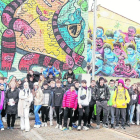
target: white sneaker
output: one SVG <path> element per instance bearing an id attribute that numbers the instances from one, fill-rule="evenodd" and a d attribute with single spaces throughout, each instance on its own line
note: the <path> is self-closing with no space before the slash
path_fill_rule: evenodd
<path id="1" fill-rule="evenodd" d="M 36 125 L 36 128 L 40 128 L 40 125 Z"/>
<path id="2" fill-rule="evenodd" d="M 59 128 L 59 124 L 57 124 L 55 128 L 58 129 Z"/>
<path id="3" fill-rule="evenodd" d="M 62 130 L 62 125 L 61 126 L 60 124 L 59 129 Z"/>
<path id="4" fill-rule="evenodd" d="M 89 128 L 85 126 L 83 126 L 83 130 L 87 131 L 88 129 L 89 131 Z"/>
<path id="5" fill-rule="evenodd" d="M 43 123 L 42 122 L 41 127 L 44 127 L 45 125 L 45 123 Z"/>
<path id="6" fill-rule="evenodd" d="M 50 122 L 50 126 L 53 126 L 53 122 L 51 120 Z"/>
<path id="7" fill-rule="evenodd" d="M 78 126 L 77 130 L 80 131 L 81 130 L 81 126 Z"/>
<path id="8" fill-rule="evenodd" d="M 38 127 L 36 126 L 38 125 L 34 125 L 34 128 Z"/>
<path id="9" fill-rule="evenodd" d="M 31 130 L 25 130 L 25 132 L 29 132 Z"/>
<path id="10" fill-rule="evenodd" d="M 134 125 L 136 123 L 132 122 L 130 124 Z"/>
<path id="11" fill-rule="evenodd" d="M 1 131 L 4 131 L 4 128 L 1 128 Z"/>
<path id="12" fill-rule="evenodd" d="M 137 122 L 137 125 L 139 125 L 139 122 Z"/>
<path id="13" fill-rule="evenodd" d="M 2 117 L 2 120 L 5 124 L 6 122 L 6 118 L 4 117 Z"/>
<path id="14" fill-rule="evenodd" d="M 47 127 L 47 123 L 45 123 L 44 126 Z"/>

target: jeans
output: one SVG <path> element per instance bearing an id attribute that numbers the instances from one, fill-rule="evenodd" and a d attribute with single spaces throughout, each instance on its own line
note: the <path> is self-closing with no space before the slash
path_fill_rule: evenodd
<path id="1" fill-rule="evenodd" d="M 130 108 L 130 123 L 132 123 L 134 112 L 135 108 L 135 104 L 133 105 L 131 105 Z"/>
<path id="2" fill-rule="evenodd" d="M 111 124 L 114 124 L 114 122 L 115 117 L 114 116 L 115 112 L 115 108 L 111 106 L 108 106 L 108 112 L 107 119 L 107 123 L 109 123 L 109 117 L 111 113 Z"/>
<path id="3" fill-rule="evenodd" d="M 103 108 L 103 124 L 106 124 L 108 111 L 107 105 L 107 101 L 100 101 L 102 102 L 97 101 L 96 104 L 97 120 L 97 125 L 100 125 L 100 115 Z"/>
<path id="4" fill-rule="evenodd" d="M 2 117 L 1 114 L 2 110 L 0 110 L 0 129 L 4 128 L 2 121 Z"/>
<path id="5" fill-rule="evenodd" d="M 35 121 L 35 125 L 41 125 L 41 123 L 38 112 L 40 109 L 42 105 L 34 105 L 34 109 Z"/>
<path id="6" fill-rule="evenodd" d="M 124 126 L 125 124 L 126 112 L 126 108 L 116 108 L 116 126 L 120 125 L 119 124 L 119 120 L 120 116 L 121 113 L 121 122 L 122 120 L 121 125 Z"/>
<path id="7" fill-rule="evenodd" d="M 59 106 L 55 106 L 56 115 L 57 119 L 57 124 L 62 125 L 62 111 L 63 111 L 60 105 L 60 108 Z M 61 114 L 60 115 L 60 113 L 61 113 Z"/>
<path id="8" fill-rule="evenodd" d="M 7 114 L 7 125 L 8 125 L 8 127 L 14 127 L 14 124 L 15 124 L 15 116 L 16 116 L 16 114 Z M 12 117 L 12 122 L 11 122 L 11 117 Z M 11 123 L 10 123 L 11 122 Z M 11 124 L 11 125 L 10 125 Z"/>
<path id="9" fill-rule="evenodd" d="M 83 107 L 78 109 L 79 113 L 79 117 L 78 126 L 81 126 L 81 121 L 83 117 L 84 112 L 85 113 L 84 118 L 84 122 L 83 126 L 86 126 L 87 124 L 89 113 L 89 106 L 85 106 Z"/>
<path id="10" fill-rule="evenodd" d="M 64 127 L 67 127 L 67 123 L 68 117 L 69 115 L 70 119 L 69 126 L 72 127 L 72 121 L 73 109 L 71 108 L 65 108 L 64 111 Z"/>
<path id="11" fill-rule="evenodd" d="M 140 104 L 138 104 L 137 107 L 137 123 L 139 123 L 140 119 Z"/>
<path id="12" fill-rule="evenodd" d="M 42 106 L 42 122 L 47 122 L 48 120 L 49 108 L 48 106 Z"/>

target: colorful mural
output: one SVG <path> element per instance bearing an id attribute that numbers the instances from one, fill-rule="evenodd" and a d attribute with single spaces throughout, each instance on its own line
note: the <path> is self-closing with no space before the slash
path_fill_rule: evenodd
<path id="1" fill-rule="evenodd" d="M 97 27 L 96 36 L 97 34 L 96 43 L 96 50 L 95 71 L 95 75 L 102 76 L 120 77 L 124 77 L 139 78 L 140 76 L 140 24 L 139 24 L 113 12 L 101 6 L 98 6 L 97 11 Z M 89 22 L 88 38 L 87 53 L 87 57 L 88 67 L 91 65 L 92 61 L 92 44 L 93 24 L 93 20 L 90 20 L 93 16 L 93 12 L 89 12 Z"/>
<path id="2" fill-rule="evenodd" d="M 88 28 L 87 24 L 88 18 L 88 0 L 26 0 L 0 0 L 0 32 L 1 54 L 1 68 L 0 73 L 4 76 L 8 76 L 15 75 L 15 71 L 17 77 L 21 78 L 26 75 L 26 72 L 30 69 L 39 71 L 41 67 L 46 68 L 49 62 L 53 62 L 53 65 L 58 69 L 65 72 L 69 68 L 73 68 L 76 74 L 79 70 L 85 73 L 84 68 L 86 67 L 86 63 L 87 51 L 86 52 L 87 44 L 87 32 Z"/>

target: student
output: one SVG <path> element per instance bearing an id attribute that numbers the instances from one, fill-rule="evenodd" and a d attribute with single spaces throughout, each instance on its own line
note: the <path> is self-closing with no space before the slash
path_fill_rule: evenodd
<path id="1" fill-rule="evenodd" d="M 109 84 L 110 98 L 107 104 L 108 104 L 108 111 L 107 122 L 109 125 L 109 118 L 111 113 L 111 128 L 115 128 L 114 122 L 115 120 L 115 115 L 114 117 L 115 112 L 115 108 L 113 106 L 112 99 L 115 92 L 116 87 L 115 86 L 115 81 L 114 80 L 110 80 Z"/>
<path id="2" fill-rule="evenodd" d="M 66 72 L 63 78 L 64 79 L 68 79 L 70 77 L 73 81 L 75 79 L 75 75 L 72 70 L 73 69 L 69 68 L 67 74 Z"/>
<path id="3" fill-rule="evenodd" d="M 57 124 L 55 128 L 59 128 L 62 129 L 62 112 L 63 114 L 62 106 L 62 102 L 64 93 L 64 89 L 61 87 L 61 83 L 58 79 L 58 81 L 56 81 L 56 87 L 53 92 L 53 108 L 55 108 L 57 120 Z"/>
<path id="4" fill-rule="evenodd" d="M 71 77 L 68 77 L 67 86 L 66 85 L 66 90 L 69 90 L 72 84 L 72 82 L 73 82 Z"/>
<path id="5" fill-rule="evenodd" d="M 80 131 L 81 129 L 81 123 L 83 116 L 84 111 L 85 113 L 84 119 L 83 130 L 87 130 L 86 131 L 90 128 L 87 127 L 87 123 L 89 114 L 89 103 L 91 99 L 91 89 L 87 87 L 87 82 L 86 80 L 82 80 L 81 83 L 82 87 L 80 89 L 79 87 L 78 94 L 78 103 L 79 107 L 78 111 L 79 113 L 78 126 L 77 130 Z"/>
<path id="6" fill-rule="evenodd" d="M 41 88 L 39 86 L 38 82 L 35 82 L 34 85 L 33 93 L 34 97 L 34 109 L 35 119 L 35 123 L 34 127 L 37 128 L 39 128 L 41 124 L 41 123 L 38 112 L 39 112 L 40 108 L 42 107 L 43 99 L 43 94 Z"/>
<path id="7" fill-rule="evenodd" d="M 96 129 L 99 129 L 100 127 L 100 115 L 103 108 L 103 115 L 104 113 L 103 120 L 103 127 L 105 128 L 109 127 L 106 125 L 108 110 L 107 106 L 107 102 L 110 98 L 110 94 L 108 86 L 104 84 L 104 79 L 105 78 L 101 77 L 99 79 L 99 83 L 98 81 L 97 86 L 95 93 L 96 93 L 96 103 L 97 119 L 97 124 Z"/>
<path id="8" fill-rule="evenodd" d="M 137 108 L 136 120 L 137 118 L 137 125 L 139 125 L 140 121 L 140 84 L 138 84 L 138 96 L 136 110 Z"/>
<path id="9" fill-rule="evenodd" d="M 3 109 L 5 108 L 4 102 L 5 98 L 5 96 L 4 85 L 2 83 L 0 86 L 0 128 L 2 132 L 4 130 L 4 126 L 2 122 L 2 114 L 1 114 Z"/>
<path id="10" fill-rule="evenodd" d="M 67 130 L 67 125 L 68 115 L 69 113 L 70 119 L 69 126 L 69 130 L 72 130 L 72 117 L 74 113 L 74 112 L 77 108 L 77 104 L 78 102 L 77 98 L 77 94 L 75 90 L 75 86 L 73 83 L 68 91 L 66 91 L 65 95 L 64 93 L 63 101 L 64 115 L 64 126 L 62 130 L 65 131 L 63 130 Z"/>
<path id="11" fill-rule="evenodd" d="M 48 80 L 53 81 L 51 80 L 55 81 L 55 75 L 54 77 L 52 73 L 49 73 L 46 79 L 48 82 Z"/>
<path id="12" fill-rule="evenodd" d="M 121 113 L 121 122 L 122 120 L 121 127 L 123 129 L 125 129 L 125 123 L 126 111 L 127 105 L 130 101 L 130 97 L 127 89 L 124 84 L 124 82 L 121 78 L 120 80 L 119 78 L 118 85 L 117 89 L 116 89 L 112 99 L 113 105 L 116 109 L 116 128 L 120 127 L 119 126 L 119 121 L 120 115 Z"/>
<path id="13" fill-rule="evenodd" d="M 30 90 L 33 90 L 33 86 L 35 82 L 34 83 L 34 79 L 33 76 L 29 78 L 29 86 Z"/>
<path id="14" fill-rule="evenodd" d="M 15 117 L 17 113 L 17 108 L 19 97 L 19 89 L 15 86 L 17 86 L 15 82 L 10 82 L 9 87 L 9 88 L 6 92 L 5 97 L 5 101 L 7 105 L 6 107 L 7 121 L 7 129 L 9 129 L 13 130 L 14 128 L 15 121 Z M 11 118 L 12 116 L 12 120 L 11 122 Z"/>
<path id="15" fill-rule="evenodd" d="M 44 81 L 45 81 L 45 79 L 43 75 L 40 75 L 40 77 L 38 83 L 41 89 L 42 89 Z"/>
<path id="16" fill-rule="evenodd" d="M 96 97 L 95 93 L 96 89 L 96 81 L 94 80 L 92 80 L 90 85 L 91 91 L 91 100 L 89 104 L 89 114 L 87 127 L 89 128 L 93 128 L 91 124 L 91 120 L 94 109 L 94 105 L 96 104 Z"/>
<path id="17" fill-rule="evenodd" d="M 26 76 L 28 81 L 24 81 L 27 82 L 28 82 L 31 76 L 32 78 L 33 76 L 33 81 L 36 82 L 38 82 L 39 81 L 40 73 L 35 71 L 29 70 L 27 74 L 27 76 Z"/>
<path id="18" fill-rule="evenodd" d="M 29 117 L 29 113 L 30 105 L 33 100 L 33 96 L 30 89 L 29 90 L 29 86 L 28 82 L 25 82 L 23 86 L 23 90 L 20 90 L 19 95 L 18 110 L 18 115 L 20 118 L 20 126 L 22 131 L 26 130 L 25 131 L 27 132 L 30 131 L 30 126 Z"/>
<path id="19" fill-rule="evenodd" d="M 52 98 L 51 94 L 51 90 L 49 89 L 48 88 L 48 84 L 46 80 L 43 85 L 43 97 L 42 112 L 42 128 L 43 126 L 47 127 L 48 116 L 50 108 L 51 98 Z"/>

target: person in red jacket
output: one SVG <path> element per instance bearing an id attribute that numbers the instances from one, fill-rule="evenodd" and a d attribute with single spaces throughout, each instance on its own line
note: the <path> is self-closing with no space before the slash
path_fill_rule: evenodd
<path id="1" fill-rule="evenodd" d="M 70 116 L 69 130 L 72 130 L 72 117 L 74 113 L 74 112 L 77 108 L 78 99 L 77 98 L 77 94 L 75 90 L 75 86 L 73 83 L 68 91 L 67 90 L 63 97 L 63 101 L 64 115 L 64 126 L 62 130 L 65 131 L 63 130 L 68 130 L 67 127 L 68 113 Z"/>

